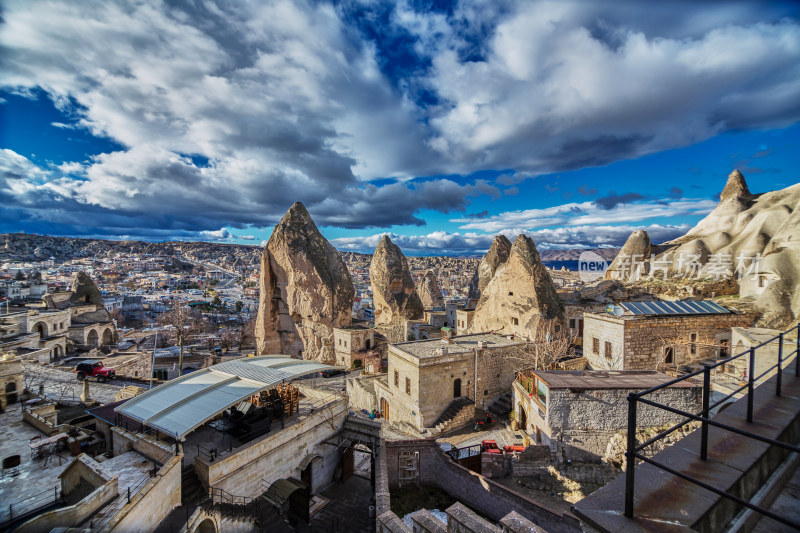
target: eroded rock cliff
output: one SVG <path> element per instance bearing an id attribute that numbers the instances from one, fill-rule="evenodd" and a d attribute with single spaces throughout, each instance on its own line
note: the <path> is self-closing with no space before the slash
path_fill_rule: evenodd
<path id="1" fill-rule="evenodd" d="M 533 241 L 522 233 L 515 239 L 506 261 L 498 265 L 491 279 L 482 291 L 475 311 L 471 332 L 494 331 L 521 335 L 532 339 L 543 320 L 547 322 L 554 321 L 560 326 L 564 319 L 564 310 L 549 273 L 541 261 Z"/>
<path id="2" fill-rule="evenodd" d="M 397 324 L 407 319 L 417 319 L 423 316 L 423 304 L 417 292 L 409 270 L 408 263 L 400 248 L 394 244 L 388 236 L 384 235 L 379 242 L 373 255 L 369 270 L 373 296 L 375 325 L 384 325 Z"/>
<path id="3" fill-rule="evenodd" d="M 318 230 L 309 213 L 300 202 L 293 205 L 275 228 L 262 254 L 260 281 L 260 297 L 256 331 L 257 350 L 259 354 L 279 353 L 327 362 L 335 361 L 333 342 L 333 328 L 350 325 L 354 290 L 350 274 L 340 255 Z"/>
<path id="4" fill-rule="evenodd" d="M 468 298 L 471 300 L 478 300 L 481 296 L 481 294 L 493 277 L 498 267 L 506 262 L 509 256 L 512 245 L 508 238 L 503 235 L 496 235 L 487 253 L 481 260 L 470 284 Z"/>
<path id="5" fill-rule="evenodd" d="M 424 309 L 430 309 L 440 307 L 444 307 L 444 299 L 436 276 L 434 272 L 429 269 L 425 274 L 418 289 L 418 293 Z"/>

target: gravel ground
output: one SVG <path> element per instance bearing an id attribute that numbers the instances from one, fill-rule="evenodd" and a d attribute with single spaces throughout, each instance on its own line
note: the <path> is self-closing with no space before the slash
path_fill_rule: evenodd
<path id="1" fill-rule="evenodd" d="M 25 365 L 25 385 L 34 392 L 38 391 L 40 383 L 44 385 L 45 396 L 53 400 L 79 400 L 82 389 L 82 382 L 78 381 L 74 372 L 58 368 L 35 364 Z M 114 396 L 122 388 L 127 385 L 143 386 L 140 382 L 118 379 L 101 384 L 95 380 L 89 379 L 89 390 L 91 397 L 103 404 L 115 401 Z"/>

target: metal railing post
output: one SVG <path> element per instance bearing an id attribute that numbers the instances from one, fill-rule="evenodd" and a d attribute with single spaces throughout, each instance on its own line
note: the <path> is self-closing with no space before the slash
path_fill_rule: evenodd
<path id="1" fill-rule="evenodd" d="M 636 404 L 637 398 L 633 393 L 629 393 L 628 398 L 628 425 L 627 438 L 626 465 L 625 502 L 625 516 L 632 518 L 634 510 L 634 480 L 636 437 Z"/>
<path id="2" fill-rule="evenodd" d="M 796 341 L 795 362 L 796 360 L 795 369 L 795 376 L 800 378 L 800 321 L 798 324 L 796 334 Z"/>
<path id="3" fill-rule="evenodd" d="M 748 386 L 747 411 L 747 422 L 752 424 L 753 420 L 754 385 L 755 357 L 755 348 L 751 347 L 749 351 L 749 363 Z"/>
<path id="4" fill-rule="evenodd" d="M 709 410 L 711 387 L 711 368 L 708 364 L 704 365 L 703 382 L 702 413 L 702 418 L 707 419 L 709 416 Z M 708 453 L 708 423 L 704 419 L 701 424 L 701 449 L 700 454 L 702 460 L 706 460 Z"/>
<path id="5" fill-rule="evenodd" d="M 776 396 L 780 397 L 782 390 L 782 376 L 783 342 L 783 332 L 781 332 L 778 337 L 779 344 L 778 349 L 778 359 L 776 392 Z"/>

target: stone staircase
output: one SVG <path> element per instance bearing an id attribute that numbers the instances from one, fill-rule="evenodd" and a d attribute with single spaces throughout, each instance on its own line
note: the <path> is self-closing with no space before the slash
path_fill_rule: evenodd
<path id="1" fill-rule="evenodd" d="M 495 418 L 502 420 L 508 420 L 512 405 L 511 393 L 509 392 L 497 398 L 488 406 L 488 410 L 493 414 Z"/>
<path id="2" fill-rule="evenodd" d="M 195 472 L 193 464 L 183 469 L 182 473 L 181 494 L 181 499 L 182 505 L 192 508 L 196 507 L 198 503 L 207 497 L 207 494 Z"/>
<path id="3" fill-rule="evenodd" d="M 467 424 L 471 422 L 475 419 L 475 405 L 473 401 L 465 397 L 454 399 L 439 417 L 434 424 L 437 431 L 443 433 Z"/>

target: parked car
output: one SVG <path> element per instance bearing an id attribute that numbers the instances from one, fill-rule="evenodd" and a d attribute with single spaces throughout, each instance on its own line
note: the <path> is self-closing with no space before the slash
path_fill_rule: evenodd
<path id="1" fill-rule="evenodd" d="M 115 370 L 109 367 L 105 367 L 101 361 L 93 360 L 88 360 L 80 362 L 75 369 L 78 381 L 82 381 L 88 377 L 92 377 L 96 378 L 98 382 L 102 383 L 108 380 L 116 379 Z"/>

